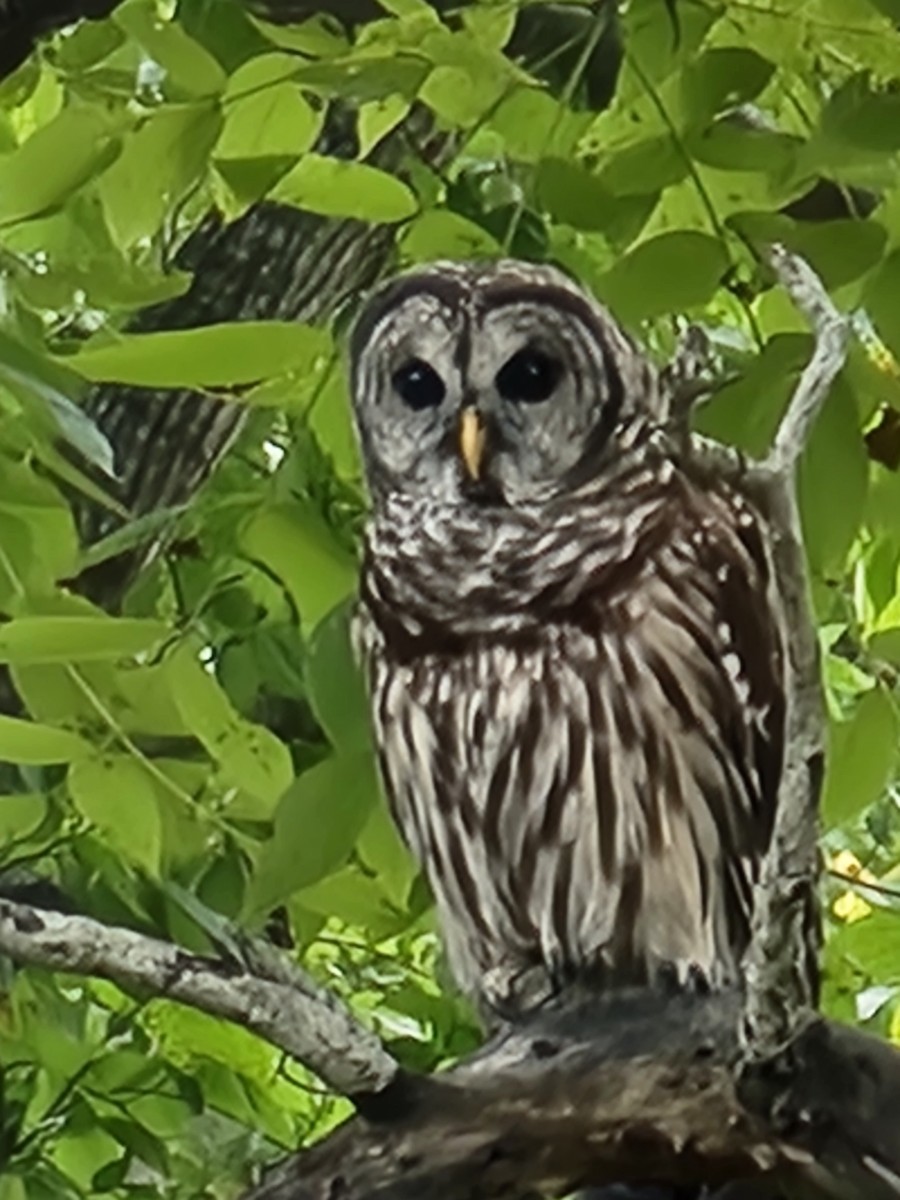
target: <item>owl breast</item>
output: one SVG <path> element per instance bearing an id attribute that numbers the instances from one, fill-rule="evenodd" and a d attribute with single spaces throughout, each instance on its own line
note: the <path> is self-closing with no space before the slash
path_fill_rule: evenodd
<path id="1" fill-rule="evenodd" d="M 394 526 L 371 531 L 356 635 L 367 672 L 381 773 L 395 819 L 431 883 L 452 971 L 461 987 L 492 1010 L 524 1009 L 574 975 L 607 982 L 644 982 L 662 967 L 701 972 L 713 985 L 734 975 L 747 940 L 753 883 L 769 834 L 780 765 L 782 652 L 770 605 L 768 569 L 755 516 L 732 497 L 707 494 L 670 469 L 648 490 L 589 491 L 535 516 L 501 517 L 478 555 L 472 545 L 429 547 L 429 522 L 421 512 L 406 534 Z"/>

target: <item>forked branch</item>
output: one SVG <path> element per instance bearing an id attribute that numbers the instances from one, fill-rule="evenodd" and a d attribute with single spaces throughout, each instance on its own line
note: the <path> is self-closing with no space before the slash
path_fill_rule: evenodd
<path id="1" fill-rule="evenodd" d="M 285 960 L 274 960 L 265 950 L 251 948 L 246 961 L 199 956 L 174 945 L 121 928 L 109 927 L 86 917 L 64 915 L 0 899 L 0 952 L 19 962 L 51 970 L 106 979 L 129 991 L 174 999 L 209 1014 L 227 1018 L 256 1033 L 310 1069 L 338 1093 L 350 1096 L 378 1095 L 397 1078 L 399 1067 L 374 1034 L 362 1027 L 335 996 Z"/>
<path id="2" fill-rule="evenodd" d="M 819 279 L 803 260 L 774 245 L 768 259 L 785 289 L 813 326 L 814 352 L 797 383 L 767 457 L 749 468 L 744 484 L 769 521 L 773 562 L 787 645 L 787 707 L 785 756 L 772 841 L 765 857 L 755 898 L 752 944 L 746 961 L 745 1050 L 751 1060 L 763 1060 L 779 1050 L 803 1024 L 816 1000 L 810 989 L 817 970 L 812 958 L 818 950 L 817 878 L 818 802 L 824 770 L 824 715 L 817 636 L 810 607 L 806 563 L 796 492 L 796 471 L 813 426 L 846 359 L 850 323 L 836 310 Z"/>

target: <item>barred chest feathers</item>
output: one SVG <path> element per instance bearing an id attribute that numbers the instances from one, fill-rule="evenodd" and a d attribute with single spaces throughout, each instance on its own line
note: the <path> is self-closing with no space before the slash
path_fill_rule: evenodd
<path id="1" fill-rule="evenodd" d="M 611 477 L 532 504 L 450 512 L 440 498 L 387 497 L 369 526 L 354 637 L 367 677 L 383 782 L 395 819 L 433 888 L 451 968 L 461 987 L 490 1010 L 521 1011 L 573 975 L 611 982 L 642 982 L 663 967 L 699 972 L 714 985 L 734 976 L 748 938 L 752 887 L 769 834 L 780 772 L 783 716 L 782 649 L 773 613 L 769 567 L 757 515 L 733 493 L 694 483 L 672 460 L 636 455 Z"/>

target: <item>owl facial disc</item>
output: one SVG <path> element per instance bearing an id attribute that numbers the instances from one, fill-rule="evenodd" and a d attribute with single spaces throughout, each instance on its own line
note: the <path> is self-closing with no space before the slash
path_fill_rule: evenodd
<path id="1" fill-rule="evenodd" d="M 350 338 L 351 378 L 355 420 L 370 492 L 428 498 L 431 502 L 485 507 L 531 503 L 541 497 L 571 490 L 596 474 L 634 432 L 661 416 L 654 373 L 648 362 L 601 305 L 555 269 L 526 263 L 501 262 L 492 264 L 436 264 L 400 276 L 374 293 L 360 313 Z"/>

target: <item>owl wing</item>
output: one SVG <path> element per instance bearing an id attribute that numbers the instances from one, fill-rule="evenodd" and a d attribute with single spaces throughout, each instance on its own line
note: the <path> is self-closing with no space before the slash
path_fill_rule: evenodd
<path id="1" fill-rule="evenodd" d="M 622 896 L 632 875 L 633 911 L 616 915 L 615 938 L 632 937 L 636 954 L 647 961 L 673 958 L 672 948 L 686 947 L 689 959 L 732 975 L 748 941 L 754 885 L 772 831 L 783 758 L 785 707 L 783 645 L 764 530 L 756 513 L 734 492 L 698 490 L 680 481 L 647 529 L 657 544 L 645 547 L 647 565 L 624 604 L 632 618 L 607 655 L 613 669 L 599 686 L 606 736 L 615 731 L 607 796 L 628 829 L 620 840 L 619 883 Z M 610 807 L 599 788 L 601 845 Z"/>

